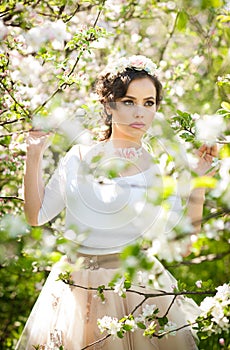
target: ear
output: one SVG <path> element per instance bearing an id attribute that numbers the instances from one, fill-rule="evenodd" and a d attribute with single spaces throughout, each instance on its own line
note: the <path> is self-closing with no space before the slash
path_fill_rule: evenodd
<path id="1" fill-rule="evenodd" d="M 112 115 L 112 109 L 110 105 L 108 104 L 110 103 L 106 103 L 105 105 L 104 103 L 104 108 L 107 115 Z"/>

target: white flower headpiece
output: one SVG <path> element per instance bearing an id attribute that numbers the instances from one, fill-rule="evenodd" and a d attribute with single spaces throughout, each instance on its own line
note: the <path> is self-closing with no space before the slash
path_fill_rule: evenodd
<path id="1" fill-rule="evenodd" d="M 141 55 L 134 55 L 132 56 L 127 58 L 123 57 L 107 65 L 107 66 L 103 72 L 104 74 L 109 73 L 113 76 L 115 76 L 119 74 L 119 73 L 123 73 L 127 68 L 131 68 L 136 70 L 138 71 L 145 70 L 148 74 L 153 76 L 158 74 L 158 69 L 156 64 L 151 61 L 151 59 Z"/>

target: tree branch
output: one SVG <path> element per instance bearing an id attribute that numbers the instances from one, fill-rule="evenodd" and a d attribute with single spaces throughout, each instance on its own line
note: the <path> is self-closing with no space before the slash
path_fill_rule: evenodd
<path id="1" fill-rule="evenodd" d="M 156 293 L 148 293 L 130 289 L 126 289 L 126 293 L 132 293 L 137 294 L 141 296 L 144 296 L 146 299 L 154 297 L 172 296 L 191 295 L 213 295 L 217 292 L 211 290 L 203 291 L 191 291 L 171 292 L 167 292 L 163 290 L 159 290 L 155 289 Z M 66 279 L 59 279 L 63 281 L 63 283 L 70 285 L 72 287 L 74 287 L 86 290 L 92 291 L 96 291 L 99 289 L 96 287 L 89 287 L 83 286 L 73 283 L 70 281 Z M 103 291 L 108 292 L 114 292 L 114 288 L 104 288 Z"/>
<path id="2" fill-rule="evenodd" d="M 22 121 L 26 120 L 25 119 L 23 116 L 22 118 L 10 120 L 7 120 L 0 123 L 0 126 L 4 126 L 5 125 L 14 123 Z"/>
<path id="3" fill-rule="evenodd" d="M 191 327 L 191 325 L 195 325 L 197 323 L 193 322 L 195 323 L 187 324 L 186 324 L 177 328 L 170 330 L 166 332 L 159 334 L 161 335 L 157 334 L 153 334 L 152 336 L 157 338 L 161 338 L 161 337 L 169 334 L 173 332 L 175 332 L 188 327 Z"/>
<path id="4" fill-rule="evenodd" d="M 230 251 L 227 251 L 222 253 L 216 254 L 210 254 L 202 256 L 197 257 L 188 261 L 183 261 L 177 264 L 173 265 L 164 265 L 168 268 L 173 268 L 178 267 L 182 265 L 190 265 L 199 264 L 203 262 L 209 262 L 222 259 L 223 258 L 228 255 L 230 255 Z"/>
<path id="5" fill-rule="evenodd" d="M 169 33 L 168 38 L 165 43 L 161 51 L 160 52 L 159 63 L 163 58 L 164 54 L 171 39 L 175 31 L 176 27 L 177 20 L 179 13 L 179 11 L 178 11 L 175 18 L 172 29 Z"/>
<path id="6" fill-rule="evenodd" d="M 12 98 L 16 105 L 18 105 L 27 116 L 30 117 L 30 115 L 28 111 L 24 108 L 24 106 L 19 103 L 11 93 L 10 91 L 5 84 L 0 81 L 0 84 L 4 90 L 8 93 L 8 95 Z"/>
<path id="7" fill-rule="evenodd" d="M 168 308 L 163 316 L 164 317 L 166 317 L 168 314 L 175 301 L 177 297 L 177 295 L 174 295 L 173 299 L 170 304 Z"/>
<path id="8" fill-rule="evenodd" d="M 94 342 L 89 344 L 82 348 L 80 349 L 83 350 L 90 348 L 90 347 L 95 345 L 105 340 L 111 336 L 111 334 L 107 334 L 107 335 L 100 339 Z"/>
<path id="9" fill-rule="evenodd" d="M 65 87 L 66 87 L 66 83 L 64 81 L 52 94 L 52 95 L 45 100 L 42 104 L 33 111 L 33 114 L 35 114 L 39 112 L 53 97 Z M 81 51 L 80 51 L 72 68 L 68 74 L 67 77 L 70 77 L 72 73 L 73 73 L 76 68 L 79 61 L 82 55 L 86 49 L 86 48 L 83 47 Z M 100 16 L 102 12 L 103 7 L 101 7 L 101 8 L 98 12 L 97 16 L 93 25 L 93 28 L 95 28 L 99 19 Z M 105 0 L 102 5 L 103 6 L 105 2 Z"/>
<path id="10" fill-rule="evenodd" d="M 133 310 L 132 310 L 130 314 L 134 314 L 137 309 L 149 298 L 145 297 L 144 297 L 142 301 L 138 304 L 137 304 Z"/>
<path id="11" fill-rule="evenodd" d="M 158 338 L 160 338 L 169 334 L 191 326 L 192 325 L 196 323 L 191 323 L 193 324 L 186 324 L 177 328 L 170 330 L 164 333 L 158 334 L 154 334 L 151 336 Z M 83 350 L 90 348 L 90 347 L 100 343 L 110 337 L 111 337 L 111 334 L 107 334 L 107 335 L 94 342 L 89 344 L 82 348 L 80 349 Z M 168 308 L 165 313 L 163 317 L 166 317 L 168 314 L 176 299 L 178 294 L 174 294 L 174 297 Z M 144 297 L 142 301 L 131 311 L 129 315 L 133 315 L 136 310 L 148 299 L 148 297 Z M 156 317 L 156 319 L 160 318 L 161 317 Z M 215 292 L 214 293 L 215 295 Z"/>
<path id="12" fill-rule="evenodd" d="M 5 134 L 0 134 L 0 138 L 3 138 L 9 136 L 17 135 L 22 134 L 26 132 L 30 132 L 29 131 L 21 130 L 22 131 L 13 132 Z"/>
<path id="13" fill-rule="evenodd" d="M 16 196 L 0 196 L 0 199 L 5 201 L 6 200 L 18 200 L 23 202 L 25 200 Z"/>

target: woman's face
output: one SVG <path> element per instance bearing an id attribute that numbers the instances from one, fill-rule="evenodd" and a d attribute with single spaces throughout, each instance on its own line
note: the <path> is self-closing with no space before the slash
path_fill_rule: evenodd
<path id="1" fill-rule="evenodd" d="M 129 84 L 128 89 L 125 96 L 117 100 L 115 104 L 115 110 L 108 106 L 107 110 L 112 116 L 112 132 L 111 139 L 120 139 L 134 142 L 140 144 L 141 142 L 141 138 L 151 125 L 155 115 L 156 109 L 156 89 L 153 82 L 148 78 L 142 78 L 134 80 Z"/>

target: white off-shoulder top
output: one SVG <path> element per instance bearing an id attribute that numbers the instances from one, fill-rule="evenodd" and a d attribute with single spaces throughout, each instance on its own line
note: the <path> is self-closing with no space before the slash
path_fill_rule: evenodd
<path id="1" fill-rule="evenodd" d="M 79 158 L 79 146 L 73 146 L 72 148 L 60 162 L 58 167 L 50 179 L 45 188 L 44 199 L 38 217 L 38 224 L 41 225 L 51 220 L 56 216 L 65 208 L 65 229 L 70 235 L 72 240 L 80 241 L 79 251 L 84 254 L 97 255 L 111 254 L 120 252 L 124 247 L 136 241 L 146 230 L 153 229 L 159 215 L 162 209 L 161 205 L 153 206 L 149 200 L 152 194 L 153 188 L 161 187 L 161 178 L 157 167 L 153 165 L 145 171 L 130 176 L 120 177 L 116 177 L 110 180 L 105 178 L 101 179 L 93 176 L 93 172 L 89 173 L 85 170 L 85 160 Z M 173 204 L 172 206 L 173 210 L 181 210 L 180 201 L 176 197 L 172 199 Z"/>

